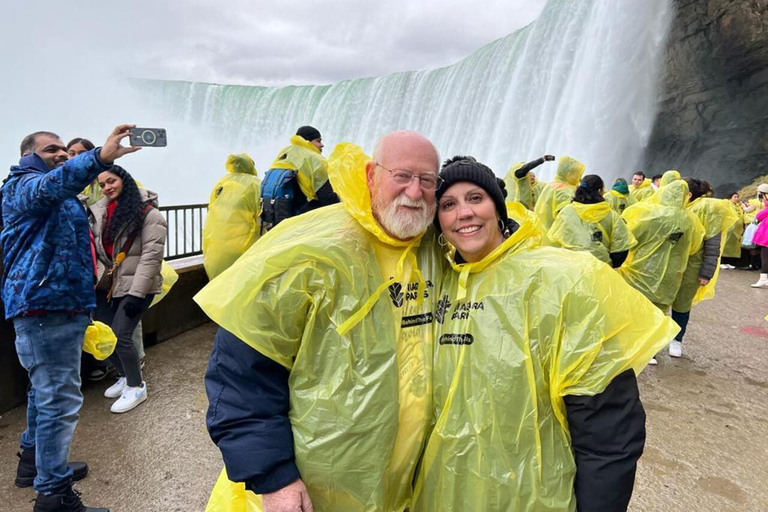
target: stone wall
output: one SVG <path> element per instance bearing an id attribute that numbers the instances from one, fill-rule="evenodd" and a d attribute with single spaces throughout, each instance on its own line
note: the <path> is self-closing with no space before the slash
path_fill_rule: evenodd
<path id="1" fill-rule="evenodd" d="M 721 195 L 749 183 L 757 176 L 768 172 L 768 0 L 674 0 L 677 12 L 670 34 L 660 101 L 660 110 L 646 155 L 645 169 L 647 174 L 656 174 L 672 168 L 679 169 L 683 175 L 690 175 L 710 181 Z"/>

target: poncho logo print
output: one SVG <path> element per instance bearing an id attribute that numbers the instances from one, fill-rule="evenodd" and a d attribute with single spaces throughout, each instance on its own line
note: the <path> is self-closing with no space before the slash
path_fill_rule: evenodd
<path id="1" fill-rule="evenodd" d="M 452 304 L 450 301 L 449 297 L 446 293 L 437 303 L 436 318 L 439 324 L 443 324 L 445 320 L 445 314 L 450 308 Z"/>

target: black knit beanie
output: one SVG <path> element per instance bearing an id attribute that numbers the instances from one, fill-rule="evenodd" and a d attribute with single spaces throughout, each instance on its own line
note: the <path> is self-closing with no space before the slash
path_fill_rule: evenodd
<path id="1" fill-rule="evenodd" d="M 315 128 L 309 125 L 300 127 L 295 134 L 299 136 L 310 142 L 316 139 L 322 138 L 320 132 Z"/>
<path id="2" fill-rule="evenodd" d="M 508 215 L 505 200 L 507 193 L 504 181 L 496 177 L 492 170 L 485 165 L 469 158 L 455 158 L 448 161 L 441 171 L 439 176 L 444 180 L 436 193 L 436 200 L 439 204 L 441 196 L 454 184 L 460 182 L 471 182 L 483 188 L 489 195 L 495 204 L 499 218 L 506 226 L 508 222 Z M 436 217 L 434 222 L 439 233 L 440 227 Z"/>

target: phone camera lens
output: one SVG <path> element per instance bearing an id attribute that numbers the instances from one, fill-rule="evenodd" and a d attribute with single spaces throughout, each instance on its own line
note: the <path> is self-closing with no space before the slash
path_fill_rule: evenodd
<path id="1" fill-rule="evenodd" d="M 149 130 L 145 130 L 142 134 L 141 137 L 143 142 L 148 145 L 153 145 L 156 141 L 156 136 L 153 132 Z"/>

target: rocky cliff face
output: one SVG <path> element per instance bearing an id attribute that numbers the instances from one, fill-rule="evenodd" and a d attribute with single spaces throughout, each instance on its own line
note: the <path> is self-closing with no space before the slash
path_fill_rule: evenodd
<path id="1" fill-rule="evenodd" d="M 647 174 L 655 174 L 671 168 L 679 169 L 683 175 L 690 175 L 710 181 L 721 196 L 748 183 L 757 176 L 768 172 L 768 0 L 675 0 L 677 12 L 670 34 L 658 116 L 645 158 Z"/>

